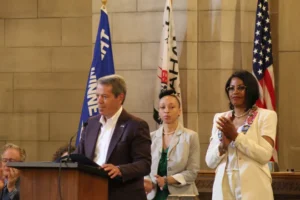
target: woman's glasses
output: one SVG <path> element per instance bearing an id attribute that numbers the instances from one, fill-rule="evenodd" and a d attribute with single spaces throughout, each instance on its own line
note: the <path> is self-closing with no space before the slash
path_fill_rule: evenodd
<path id="1" fill-rule="evenodd" d="M 234 92 L 236 89 L 238 92 L 242 92 L 245 91 L 247 87 L 244 85 L 239 85 L 237 86 L 230 86 L 226 88 L 226 91 L 230 93 L 230 92 Z"/>

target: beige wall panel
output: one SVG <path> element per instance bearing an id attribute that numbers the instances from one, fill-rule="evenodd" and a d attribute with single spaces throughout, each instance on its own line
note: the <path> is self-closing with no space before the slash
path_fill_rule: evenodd
<path id="1" fill-rule="evenodd" d="M 299 51 L 300 49 L 300 27 L 295 24 L 299 24 L 300 14 L 299 9 L 300 5 L 300 1 L 296 0 L 286 0 L 284 1 L 279 1 L 279 6 L 280 12 L 279 10 L 280 15 L 279 20 L 279 51 Z"/>
<path id="2" fill-rule="evenodd" d="M 179 68 L 182 69 L 196 69 L 197 67 L 197 43 L 195 42 L 177 42 L 177 51 L 179 58 L 178 57 L 179 63 Z M 143 43 L 142 46 L 142 68 L 145 69 L 157 69 L 159 52 L 160 44 L 158 43 Z"/>
<path id="3" fill-rule="evenodd" d="M 211 10 L 221 10 L 222 8 L 222 1 L 220 0 L 198 0 L 198 10 L 204 11 Z"/>
<path id="4" fill-rule="evenodd" d="M 199 0 L 198 2 L 198 6 L 199 10 L 234 10 L 251 11 L 256 11 L 257 1 L 247 0 Z"/>
<path id="5" fill-rule="evenodd" d="M 0 112 L 11 112 L 13 109 L 13 74 L 9 73 L 0 73 L 0 95 L 1 99 L 0 104 Z"/>
<path id="6" fill-rule="evenodd" d="M 114 65 L 116 70 L 130 70 L 141 69 L 141 52 L 142 54 L 141 48 L 141 44 L 133 44 L 127 43 L 129 44 L 112 44 L 113 53 L 114 61 Z"/>
<path id="7" fill-rule="evenodd" d="M 222 13 L 219 11 L 199 11 L 198 14 L 198 41 L 220 41 L 221 39 L 221 33 Z"/>
<path id="8" fill-rule="evenodd" d="M 201 147 L 200 154 L 200 169 L 203 170 L 213 170 L 209 168 L 208 168 L 205 161 L 205 158 L 208 147 L 208 143 L 204 144 L 203 142 L 201 145 L 200 143 L 200 149 Z"/>
<path id="9" fill-rule="evenodd" d="M 73 141 L 76 141 L 76 135 L 79 123 L 80 117 L 80 113 L 50 113 L 50 135 L 49 139 L 55 141 L 64 141 L 67 143 L 69 142 L 70 138 L 74 135 Z"/>
<path id="10" fill-rule="evenodd" d="M 39 17 L 74 17 L 87 16 L 91 16 L 92 5 L 92 1 L 76 0 L 51 0 L 53 1 L 45 0 L 38 0 L 38 13 Z"/>
<path id="11" fill-rule="evenodd" d="M 67 72 L 69 73 L 18 73 L 14 75 L 14 89 L 20 90 L 25 89 L 30 89 L 28 90 L 37 89 L 71 89 L 69 90 L 76 89 L 85 89 L 86 85 L 87 78 L 86 74 L 82 73 L 73 73 Z"/>
<path id="12" fill-rule="evenodd" d="M 51 49 L 49 48 L 0 48 L 0 72 L 50 72 L 51 70 Z"/>
<path id="13" fill-rule="evenodd" d="M 177 47 L 179 63 L 179 68 L 182 69 L 197 69 L 197 58 L 198 44 L 195 42 L 177 42 Z M 158 56 L 157 57 L 158 59 Z"/>
<path id="14" fill-rule="evenodd" d="M 242 68 L 251 72 L 253 67 L 253 43 L 243 43 L 241 44 L 242 50 L 242 64 L 241 68 Z"/>
<path id="15" fill-rule="evenodd" d="M 158 61 L 158 60 L 160 45 L 159 43 L 142 43 L 142 68 L 145 69 L 157 69 Z"/>
<path id="16" fill-rule="evenodd" d="M 221 54 L 222 56 L 221 50 L 222 46 L 221 48 L 222 43 L 220 42 L 201 42 L 199 43 L 198 44 L 198 69 L 218 69 L 226 65 L 221 65 Z M 222 63 L 225 64 L 227 63 Z"/>
<path id="17" fill-rule="evenodd" d="M 158 127 L 157 128 L 156 123 L 153 118 L 153 114 L 152 112 L 150 113 L 130 113 L 144 120 L 148 123 L 150 131 L 150 132 L 155 131 Z"/>
<path id="18" fill-rule="evenodd" d="M 107 9 L 108 13 L 113 12 L 132 12 L 137 10 L 137 1 L 135 0 L 113 0 L 111 1 L 107 1 Z M 100 13 L 101 5 L 102 7 L 102 2 L 98 0 L 92 0 L 92 13 Z"/>
<path id="19" fill-rule="evenodd" d="M 162 12 L 146 12 L 144 13 L 115 13 L 113 17 L 113 23 L 109 25 L 111 25 L 113 32 L 113 41 L 122 43 L 127 42 L 125 43 L 132 42 L 159 42 L 162 29 Z"/>
<path id="20" fill-rule="evenodd" d="M 0 139 L 0 147 L 2 147 L 7 143 L 5 141 L 1 141 Z"/>
<path id="21" fill-rule="evenodd" d="M 272 62 L 278 64 L 278 56 L 279 40 L 279 25 L 278 23 L 279 17 L 278 13 L 275 13 L 270 16 L 271 26 L 271 33 L 272 43 L 273 59 L 275 60 Z"/>
<path id="22" fill-rule="evenodd" d="M 241 20 L 240 30 L 241 37 L 240 35 L 241 40 L 240 41 L 244 43 L 245 42 L 253 42 L 254 40 L 255 22 L 256 16 L 256 12 L 240 12 Z M 237 29 L 237 27 L 234 28 Z"/>
<path id="23" fill-rule="evenodd" d="M 100 19 L 100 14 L 93 14 L 92 17 L 92 40 L 93 44 L 95 43 L 97 35 L 98 28 Z M 113 22 L 112 18 L 109 18 L 110 26 L 111 36 L 112 38 L 112 20 Z"/>
<path id="24" fill-rule="evenodd" d="M 47 142 L 38 141 L 40 142 L 30 141 L 23 141 L 17 140 L 15 141 L 11 141 L 11 142 L 20 146 L 25 149 L 27 154 L 27 158 L 26 161 L 52 161 L 53 154 L 57 151 L 58 148 L 64 145 L 68 144 L 68 142 L 62 141 L 64 142 L 59 141 Z"/>
<path id="25" fill-rule="evenodd" d="M 35 46 L 61 46 L 61 19 L 15 19 L 13 20 L 7 20 L 5 23 L 5 40 L 6 46 L 12 47 Z"/>
<path id="26" fill-rule="evenodd" d="M 92 33 L 92 18 L 90 17 L 84 17 L 80 18 L 66 18 L 62 19 L 62 46 L 90 46 L 92 41 L 91 39 Z"/>
<path id="27" fill-rule="evenodd" d="M 222 3 L 222 10 L 233 10 L 250 11 L 256 11 L 257 5 L 257 1 L 253 0 L 223 0 Z"/>
<path id="28" fill-rule="evenodd" d="M 230 11 L 222 11 L 222 28 L 221 39 L 222 41 L 233 42 L 252 42 L 254 37 L 255 17 L 255 12 L 250 12 Z"/>
<path id="29" fill-rule="evenodd" d="M 11 91 L 13 88 L 13 74 L 11 73 L 0 73 L 0 90 Z"/>
<path id="30" fill-rule="evenodd" d="M 201 112 L 213 112 L 211 113 L 227 111 L 229 109 L 228 105 L 229 101 L 228 102 L 227 97 L 224 89 L 225 87 L 226 82 L 231 74 L 232 74 L 232 70 L 199 70 L 198 73 L 198 78 L 199 100 L 198 107 L 199 107 L 198 111 Z M 207 106 L 210 105 L 212 106 Z"/>
<path id="31" fill-rule="evenodd" d="M 198 44 L 198 68 L 201 69 L 234 69 L 242 67 L 240 66 L 242 62 L 242 43 L 224 42 L 201 42 L 199 43 Z"/>
<path id="32" fill-rule="evenodd" d="M 13 108 L 13 91 L 11 90 L 4 90 L 0 89 L 0 94 L 1 98 L 0 105 L 0 112 L 12 112 Z"/>
<path id="33" fill-rule="evenodd" d="M 206 144 L 210 142 L 210 138 L 213 124 L 213 120 L 215 113 L 199 113 L 198 117 L 199 119 L 198 123 L 199 123 L 200 126 L 199 130 L 199 134 L 201 145 L 202 143 L 206 143 Z"/>
<path id="34" fill-rule="evenodd" d="M 295 109 L 289 112 L 289 113 L 291 117 L 287 118 L 290 120 L 289 125 L 291 125 L 292 129 L 290 128 L 289 128 L 290 130 L 288 139 L 290 146 L 295 147 L 299 147 L 300 149 L 300 139 L 299 141 L 300 125 L 299 121 L 300 119 L 300 115 L 298 114 L 299 110 L 300 109 Z M 299 157 L 294 157 L 290 159 L 296 159 Z M 299 100 L 300 98 L 300 97 L 297 97 L 296 100 Z M 287 121 L 285 120 L 281 118 L 281 120 Z M 286 113 L 283 114 L 286 116 Z M 298 163 L 300 164 L 299 160 Z M 285 131 L 284 133 L 286 133 Z M 299 167 L 298 169 L 300 169 Z"/>
<path id="35" fill-rule="evenodd" d="M 33 113 L 25 113 L 27 114 L 16 113 L 6 114 L 2 113 L 1 115 L 0 113 L 0 126 L 2 127 L 0 131 L 0 136 L 1 140 L 7 140 L 5 141 L 16 140 L 34 140 L 39 141 L 44 140 L 48 140 L 49 136 L 49 115 L 46 113 L 39 113 L 41 114 Z"/>
<path id="36" fill-rule="evenodd" d="M 57 48 L 53 48 L 52 51 L 52 70 L 55 72 L 86 72 L 86 77 L 88 76 L 88 72 L 90 68 L 92 61 L 93 52 L 91 47 L 59 47 Z"/>
<path id="37" fill-rule="evenodd" d="M 197 41 L 197 37 L 198 21 L 198 15 L 196 11 L 176 11 L 172 14 L 174 14 L 174 19 L 176 39 L 178 41 Z"/>
<path id="38" fill-rule="evenodd" d="M 224 69 L 234 69 L 241 68 L 242 62 L 242 43 L 238 43 L 224 42 L 225 43 L 221 43 L 221 68 Z"/>
<path id="39" fill-rule="evenodd" d="M 296 148 L 295 150 L 290 147 L 299 148 L 300 145 L 299 140 L 300 125 L 299 124 L 299 115 L 300 109 L 297 105 L 299 104 L 300 100 L 300 95 L 297 93 L 300 82 L 298 74 L 299 74 L 299 68 L 297 64 L 300 62 L 300 52 L 279 52 L 279 66 L 278 89 L 277 91 L 279 95 L 278 98 L 278 121 L 279 127 L 278 134 L 280 167 L 283 169 L 290 168 L 300 169 L 295 167 L 299 165 Z"/>
<path id="40" fill-rule="evenodd" d="M 296 147 L 289 147 L 288 164 L 287 163 L 286 168 L 281 168 L 282 171 L 285 171 L 287 169 L 294 169 L 295 171 L 299 171 L 300 167 L 299 156 L 300 151 L 300 147 L 298 146 Z M 299 137 L 298 136 L 297 141 L 299 141 Z"/>
<path id="41" fill-rule="evenodd" d="M 138 10 L 139 12 L 148 11 L 163 11 L 165 6 L 166 1 L 156 0 L 150 0 L 152 1 L 146 0 L 137 0 Z M 179 1 L 173 1 L 173 10 L 197 10 L 197 0 L 187 0 L 183 1 L 181 0 Z"/>
<path id="42" fill-rule="evenodd" d="M 4 20 L 0 19 L 0 47 L 3 47 L 5 45 L 4 40 L 5 42 L 4 35 L 5 35 L 4 32 Z"/>
<path id="43" fill-rule="evenodd" d="M 0 5 L 0 18 L 36 18 L 37 16 L 37 1 L 39 0 L 1 0 Z"/>
<path id="44" fill-rule="evenodd" d="M 289 151 L 288 147 L 300 147 L 299 138 L 300 127 L 299 122 L 299 115 L 300 109 L 297 105 L 299 104 L 300 100 L 300 96 L 297 92 L 299 87 L 300 81 L 298 75 L 300 71 L 298 66 L 299 65 L 295 64 L 300 62 L 300 52 L 283 52 L 279 54 L 279 66 L 278 91 L 279 95 L 278 100 L 278 113 L 279 121 L 278 119 L 279 126 L 279 130 L 278 132 L 279 138 L 286 138 L 284 139 L 279 139 L 279 149 L 280 155 L 286 155 Z M 288 157 L 288 163 L 295 159 L 297 160 L 297 157 Z M 288 165 L 287 160 L 284 164 Z M 281 148 L 285 146 L 287 148 Z M 290 166 L 288 167 L 294 168 Z"/>
<path id="45" fill-rule="evenodd" d="M 80 112 L 82 104 L 84 94 L 84 90 L 52 90 L 48 91 L 42 90 L 16 90 L 14 93 L 14 111 L 17 112 Z"/>
<path id="46" fill-rule="evenodd" d="M 184 127 L 185 127 L 194 131 L 198 133 L 199 133 L 198 122 L 198 113 L 183 113 Z"/>
<path id="47" fill-rule="evenodd" d="M 182 96 L 182 102 L 183 112 L 197 112 L 198 108 L 197 101 L 198 103 L 198 92 L 197 94 L 198 88 L 197 70 L 180 70 L 179 74 L 180 78 L 180 85 Z"/>
<path id="48" fill-rule="evenodd" d="M 278 13 L 279 9 L 279 0 L 272 0 L 268 1 L 269 5 L 269 9 L 270 13 Z"/>
<path id="49" fill-rule="evenodd" d="M 124 104 L 124 108 L 130 112 L 152 112 L 153 110 L 153 105 L 155 78 L 156 71 L 154 70 L 144 70 L 140 71 L 117 71 L 116 74 L 118 74 L 124 77 L 126 81 L 127 87 L 127 94 L 126 99 Z"/>

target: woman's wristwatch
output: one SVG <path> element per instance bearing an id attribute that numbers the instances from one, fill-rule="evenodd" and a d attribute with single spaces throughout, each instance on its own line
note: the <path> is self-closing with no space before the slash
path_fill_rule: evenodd
<path id="1" fill-rule="evenodd" d="M 162 177 L 164 178 L 164 184 L 167 185 L 168 185 L 168 181 L 167 176 Z"/>

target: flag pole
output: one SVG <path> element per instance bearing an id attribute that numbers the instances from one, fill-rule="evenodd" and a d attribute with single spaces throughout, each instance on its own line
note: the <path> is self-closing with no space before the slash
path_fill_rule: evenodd
<path id="1" fill-rule="evenodd" d="M 102 4 L 105 8 L 106 6 L 107 0 L 100 0 L 102 1 Z"/>

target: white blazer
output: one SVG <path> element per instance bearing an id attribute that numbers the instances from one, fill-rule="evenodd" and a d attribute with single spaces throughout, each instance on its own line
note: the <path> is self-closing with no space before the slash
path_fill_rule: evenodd
<path id="1" fill-rule="evenodd" d="M 242 198 L 244 200 L 273 200 L 273 193 L 271 185 L 272 181 L 269 169 L 267 164 L 271 157 L 273 152 L 273 147 L 261 136 L 269 136 L 275 142 L 276 135 L 277 117 L 276 113 L 274 111 L 258 108 L 257 115 L 252 124 L 246 133 L 239 133 L 234 143 L 237 149 L 237 157 L 240 177 Z M 227 161 L 227 153 L 221 156 L 219 154 L 218 146 L 220 142 L 218 138 L 218 131 L 216 125 L 216 121 L 219 117 L 228 113 L 220 113 L 215 115 L 213 123 L 212 134 L 205 161 L 210 168 L 216 169 L 216 173 L 213 188 L 213 200 L 223 200 L 222 183 Z"/>
<path id="2" fill-rule="evenodd" d="M 198 195 L 198 191 L 195 183 L 198 173 L 200 169 L 200 146 L 197 132 L 184 128 L 180 123 L 177 128 L 169 145 L 169 148 L 167 156 L 167 176 L 173 176 L 181 184 L 176 184 L 168 185 L 168 187 L 170 194 L 181 194 Z M 152 141 L 151 150 L 152 162 L 150 175 L 144 178 L 150 179 L 155 185 L 154 189 L 147 195 L 147 199 L 153 199 L 155 196 L 157 187 L 156 182 L 154 175 L 156 175 L 158 170 L 159 160 L 160 160 L 163 146 L 163 140 L 162 136 L 163 132 L 163 128 L 162 126 L 157 130 L 150 133 Z"/>

